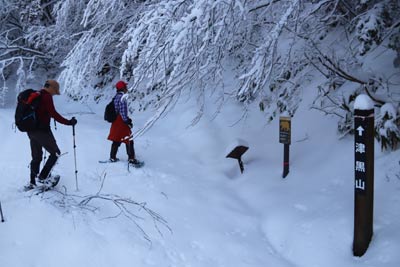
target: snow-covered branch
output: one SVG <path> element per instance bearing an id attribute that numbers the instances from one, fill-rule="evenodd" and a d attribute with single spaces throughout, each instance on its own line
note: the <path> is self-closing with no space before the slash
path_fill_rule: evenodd
<path id="1" fill-rule="evenodd" d="M 280 18 L 278 22 L 266 35 L 267 37 L 261 46 L 256 49 L 252 58 L 249 69 L 238 78 L 241 80 L 241 85 L 238 91 L 238 98 L 245 100 L 251 100 L 263 91 L 271 76 L 276 60 L 278 43 L 280 39 L 284 26 L 289 23 L 289 17 L 293 14 L 300 1 L 292 1 Z"/>
<path id="2" fill-rule="evenodd" d="M 121 75 L 131 77 L 131 92 L 132 98 L 139 99 L 146 103 L 141 107 L 147 108 L 149 103 L 156 107 L 160 107 L 162 112 L 157 112 L 152 121 L 160 117 L 160 114 L 168 108 L 164 104 L 172 103 L 171 99 L 180 95 L 184 90 L 191 91 L 198 95 L 204 94 L 204 86 L 215 86 L 223 83 L 223 66 L 222 62 L 234 48 L 240 36 L 240 25 L 244 22 L 245 14 L 242 1 L 233 0 L 231 1 L 166 1 L 149 7 L 140 17 L 138 21 L 132 28 L 128 29 L 122 40 L 129 43 L 122 57 L 122 64 Z"/>
<path id="3" fill-rule="evenodd" d="M 284 111 L 294 115 L 301 100 L 303 90 L 311 80 L 322 81 L 313 88 L 318 94 L 314 107 L 326 113 L 335 114 L 346 120 L 344 129 L 350 131 L 352 97 L 359 92 L 366 92 L 380 105 L 394 100 L 395 84 L 381 70 L 363 71 L 369 68 L 366 58 L 384 56 L 394 68 L 400 67 L 400 7 L 398 1 L 388 0 L 379 1 L 339 0 L 308 1 L 292 0 L 153 0 L 147 1 L 101 0 L 76 1 L 72 0 L 46 0 L 42 1 L 5 1 L 0 7 L 0 77 L 3 81 L 3 88 L 0 97 L 5 95 L 7 88 L 5 80 L 16 73 L 19 87 L 36 72 L 45 70 L 49 76 L 58 77 L 66 94 L 76 100 L 98 99 L 112 94 L 114 81 L 121 78 L 129 82 L 130 111 L 141 111 L 153 109 L 153 116 L 136 134 L 142 134 L 174 106 L 182 95 L 197 99 L 198 111 L 192 123 L 198 122 L 205 110 L 205 100 L 208 95 L 218 96 L 217 114 L 228 96 L 239 101 L 245 111 L 249 105 L 258 105 L 269 121 Z M 353 84 L 350 89 L 340 90 L 349 83 Z M 226 82 L 226 77 L 230 77 L 229 88 Z"/>

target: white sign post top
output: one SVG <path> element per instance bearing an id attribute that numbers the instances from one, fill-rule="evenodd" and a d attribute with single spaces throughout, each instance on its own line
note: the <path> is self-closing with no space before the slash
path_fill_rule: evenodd
<path id="1" fill-rule="evenodd" d="M 360 94 L 355 100 L 354 107 L 354 109 L 361 110 L 369 110 L 374 108 L 374 104 L 372 100 L 368 95 L 364 94 Z"/>

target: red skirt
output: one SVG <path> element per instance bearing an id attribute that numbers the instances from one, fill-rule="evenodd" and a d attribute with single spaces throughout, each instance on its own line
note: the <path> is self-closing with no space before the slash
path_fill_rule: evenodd
<path id="1" fill-rule="evenodd" d="M 130 140 L 132 140 L 132 134 L 131 130 L 128 125 L 124 123 L 120 114 L 119 113 L 116 119 L 111 125 L 110 131 L 108 136 L 108 140 L 118 142 L 129 143 Z"/>

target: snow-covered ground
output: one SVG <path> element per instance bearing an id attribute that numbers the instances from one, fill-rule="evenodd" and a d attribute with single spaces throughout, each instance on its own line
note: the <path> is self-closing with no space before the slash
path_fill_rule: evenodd
<path id="1" fill-rule="evenodd" d="M 58 111 L 66 117 L 76 116 L 78 120 L 76 128 L 76 148 L 78 191 L 76 187 L 72 127 L 58 124 L 54 133 L 61 151 L 69 153 L 61 157 L 54 170 L 62 177 L 57 189 L 61 192 L 52 191 L 39 195 L 21 191 L 29 176 L 30 151 L 27 135 L 12 129 L 14 110 L 12 105 L 0 110 L 0 137 L 2 141 L 0 157 L 0 196 L 5 222 L 0 224 L 0 267 L 89 267 L 161 266 L 188 267 L 283 267 L 290 266 L 313 267 L 362 267 L 400 267 L 400 151 L 382 154 L 379 144 L 375 144 L 375 180 L 374 235 L 369 248 L 363 257 L 352 256 L 354 199 L 354 152 L 352 136 L 339 140 L 336 134 L 336 120 L 309 109 L 306 100 L 292 120 L 292 144 L 290 148 L 290 174 L 282 180 L 283 145 L 278 142 L 278 121 L 266 125 L 265 120 L 257 110 L 253 110 L 245 121 L 239 121 L 242 115 L 239 106 L 227 104 L 217 118 L 212 120 L 214 114 L 206 114 L 195 127 L 187 127 L 197 111 L 192 102 L 180 102 L 176 108 L 142 136 L 134 140 L 138 158 L 147 163 L 142 169 L 127 169 L 125 148 L 121 147 L 118 155 L 122 162 L 111 164 L 99 164 L 99 160 L 108 159 L 110 144 L 106 139 L 110 125 L 102 119 L 103 105 L 82 105 L 67 101 L 62 95 L 54 98 Z M 246 141 L 250 147 L 243 157 L 245 171 L 241 174 L 236 160 L 224 158 L 238 138 Z M 160 215 L 167 222 L 155 221 L 135 202 L 143 205 Z M 132 114 L 136 130 L 145 123 L 148 114 Z M 140 217 L 128 218 L 120 213 L 122 208 Z M 118 197 L 136 203 L 115 202 L 105 199 Z M 78 205 L 86 197 L 99 197 L 85 205 Z"/>

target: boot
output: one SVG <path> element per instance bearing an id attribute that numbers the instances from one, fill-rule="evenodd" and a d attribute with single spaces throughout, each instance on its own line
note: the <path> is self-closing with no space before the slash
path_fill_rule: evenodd
<path id="1" fill-rule="evenodd" d="M 116 156 L 118 151 L 118 149 L 121 143 L 117 142 L 113 142 L 111 146 L 110 156 L 110 160 L 111 162 L 115 162 L 119 160 L 118 159 Z"/>

